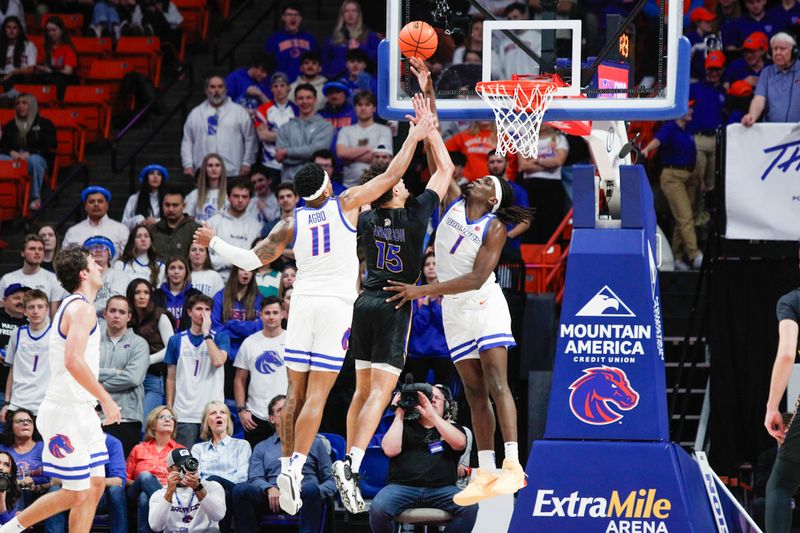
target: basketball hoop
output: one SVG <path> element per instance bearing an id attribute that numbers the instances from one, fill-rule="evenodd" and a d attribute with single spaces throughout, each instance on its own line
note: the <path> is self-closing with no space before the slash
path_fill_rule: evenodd
<path id="1" fill-rule="evenodd" d="M 504 156 L 508 153 L 516 153 L 528 158 L 536 158 L 538 154 L 538 146 L 539 132 L 545 112 L 550 104 L 557 89 L 566 84 L 556 75 L 540 75 L 529 79 L 520 79 L 497 81 L 484 81 L 476 83 L 476 91 L 487 104 L 492 107 L 496 119 L 498 142 L 496 150 L 498 155 Z"/>

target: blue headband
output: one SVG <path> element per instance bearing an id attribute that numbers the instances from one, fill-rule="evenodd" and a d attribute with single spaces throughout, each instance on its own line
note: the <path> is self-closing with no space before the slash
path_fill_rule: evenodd
<path id="1" fill-rule="evenodd" d="M 115 247 L 112 241 L 106 237 L 102 236 L 93 236 L 88 239 L 83 243 L 83 247 L 88 250 L 91 250 L 93 247 L 100 246 L 106 247 L 109 251 L 112 258 L 115 256 L 116 252 Z"/>
<path id="2" fill-rule="evenodd" d="M 156 164 L 151 164 L 144 167 L 140 172 L 139 177 L 139 181 L 143 182 L 150 172 L 155 171 L 160 172 L 162 176 L 164 181 L 168 181 L 169 174 L 167 170 L 164 166 Z"/>
<path id="3" fill-rule="evenodd" d="M 81 191 L 81 198 L 83 202 L 86 202 L 87 197 L 91 194 L 101 193 L 105 197 L 107 202 L 111 202 L 111 194 L 109 190 L 103 187 L 99 186 L 90 186 Z"/>

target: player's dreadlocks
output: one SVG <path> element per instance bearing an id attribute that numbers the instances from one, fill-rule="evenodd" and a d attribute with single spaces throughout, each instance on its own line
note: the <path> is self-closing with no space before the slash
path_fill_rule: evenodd
<path id="1" fill-rule="evenodd" d="M 515 199 L 513 191 L 508 181 L 501 177 L 496 181 L 499 181 L 502 191 L 502 200 L 499 208 L 495 213 L 498 220 L 505 224 L 519 224 L 526 221 L 531 222 L 535 211 L 531 208 L 526 208 L 514 205 Z"/>

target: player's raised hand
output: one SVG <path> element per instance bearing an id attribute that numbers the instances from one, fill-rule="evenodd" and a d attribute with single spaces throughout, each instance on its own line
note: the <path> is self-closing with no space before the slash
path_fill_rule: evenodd
<path id="1" fill-rule="evenodd" d="M 417 57 L 411 57 L 409 60 L 411 72 L 416 76 L 421 91 L 426 94 L 433 91 L 432 76 L 424 61 Z"/>
<path id="2" fill-rule="evenodd" d="M 215 235 L 215 231 L 207 222 L 203 222 L 202 226 L 195 231 L 193 238 L 193 242 L 201 245 L 209 248 L 210 241 Z"/>
<path id="3" fill-rule="evenodd" d="M 106 426 L 113 424 L 117 424 L 121 422 L 121 414 L 120 409 L 116 402 L 109 396 L 107 399 L 100 401 L 103 413 L 105 418 L 102 424 Z"/>

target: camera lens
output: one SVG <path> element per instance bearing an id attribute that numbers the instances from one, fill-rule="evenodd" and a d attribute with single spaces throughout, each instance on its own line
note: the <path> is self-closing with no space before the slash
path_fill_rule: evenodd
<path id="1" fill-rule="evenodd" d="M 0 473 L 0 492 L 4 492 L 8 490 L 10 486 L 10 479 L 7 474 L 4 473 Z"/>
<path id="2" fill-rule="evenodd" d="M 199 466 L 199 462 L 195 457 L 190 457 L 185 460 L 184 465 L 184 469 L 188 472 L 196 472 Z"/>

